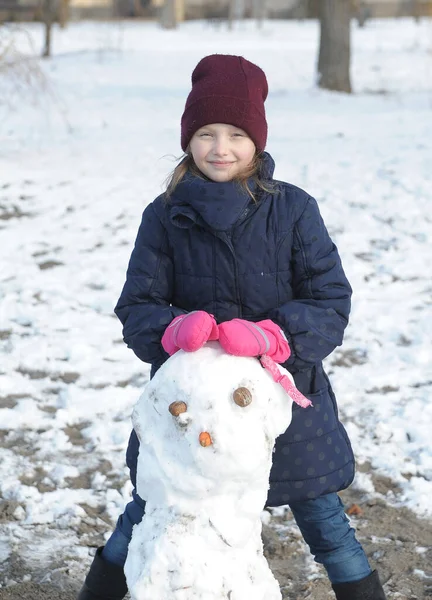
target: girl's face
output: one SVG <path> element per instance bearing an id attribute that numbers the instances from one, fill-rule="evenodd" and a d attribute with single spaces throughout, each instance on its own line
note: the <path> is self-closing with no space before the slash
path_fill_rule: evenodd
<path id="1" fill-rule="evenodd" d="M 228 182 L 250 167 L 256 152 L 255 144 L 244 130 L 228 124 L 217 123 L 204 126 L 196 131 L 190 142 L 190 148 L 195 164 L 202 173 L 210 179 L 216 182 Z"/>

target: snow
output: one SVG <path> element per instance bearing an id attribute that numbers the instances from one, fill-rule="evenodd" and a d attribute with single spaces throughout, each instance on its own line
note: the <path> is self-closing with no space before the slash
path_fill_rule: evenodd
<path id="1" fill-rule="evenodd" d="M 282 386 L 274 382 L 272 376 L 264 370 L 257 359 L 235 357 L 226 354 L 217 342 L 211 342 L 196 353 L 179 351 L 166 362 L 145 389 L 133 412 L 133 424 L 141 443 L 137 474 L 137 491 L 146 502 L 146 511 L 142 522 L 134 528 L 125 568 L 128 586 L 133 600 L 174 599 L 182 595 L 189 600 L 197 599 L 216 600 L 225 596 L 238 600 L 281 599 L 279 587 L 263 555 L 261 512 L 266 501 L 274 441 L 290 424 L 292 416 L 292 401 Z M 245 406 L 239 406 L 235 399 L 239 390 L 248 394 L 250 402 Z M 200 440 L 204 432 L 211 443 L 203 447 Z M 179 402 L 182 412 L 171 412 Z"/>
<path id="2" fill-rule="evenodd" d="M 359 463 L 369 463 L 374 472 L 391 478 L 397 486 L 386 499 L 430 518 L 432 511 L 431 387 L 432 383 L 431 254 L 432 124 L 432 22 L 424 18 L 418 25 L 411 20 L 369 22 L 363 30 L 353 25 L 353 96 L 325 92 L 314 87 L 318 31 L 316 22 L 267 22 L 259 32 L 253 23 L 243 23 L 232 33 L 203 22 L 186 23 L 177 31 L 161 31 L 153 22 L 76 23 L 63 30 L 54 28 L 52 61 L 33 61 L 40 68 L 38 92 L 24 92 L 2 78 L 0 106 L 0 231 L 2 254 L 0 277 L 0 498 L 21 508 L 12 522 L 0 525 L 0 561 L 22 541 L 45 536 L 80 560 L 84 551 L 74 529 L 87 507 L 105 507 L 113 525 L 130 492 L 124 460 L 133 407 L 148 380 L 149 371 L 121 341 L 121 326 L 113 314 L 143 209 L 163 188 L 163 182 L 180 154 L 179 124 L 193 68 L 201 57 L 212 52 L 241 53 L 265 69 L 271 89 L 267 103 L 269 134 L 268 149 L 277 162 L 276 176 L 304 188 L 316 197 L 354 289 L 352 316 L 343 347 L 325 361 Z M 30 55 L 42 48 L 43 30 L 38 24 L 29 24 L 16 40 L 19 48 Z M 372 478 L 361 476 L 369 494 L 374 492 Z M 59 524 L 55 536 L 46 529 L 56 520 Z"/>
<path id="3" fill-rule="evenodd" d="M 415 569 L 414 572 L 415 575 L 423 579 L 432 579 L 432 577 L 428 576 L 424 571 L 419 569 Z"/>

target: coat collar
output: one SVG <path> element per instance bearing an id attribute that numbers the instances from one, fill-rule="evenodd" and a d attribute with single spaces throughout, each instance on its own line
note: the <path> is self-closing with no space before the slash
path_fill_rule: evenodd
<path id="1" fill-rule="evenodd" d="M 229 231 L 240 219 L 248 214 L 248 206 L 252 201 L 249 195 L 235 182 L 219 183 L 199 178 L 188 173 L 178 185 L 172 197 L 172 205 L 170 213 L 170 218 L 173 224 L 182 228 L 189 228 L 195 225 L 207 226 L 216 231 Z M 274 162 L 270 155 L 265 152 L 263 171 L 261 175 L 262 179 L 271 179 L 274 171 Z M 250 187 L 254 190 L 253 182 Z"/>

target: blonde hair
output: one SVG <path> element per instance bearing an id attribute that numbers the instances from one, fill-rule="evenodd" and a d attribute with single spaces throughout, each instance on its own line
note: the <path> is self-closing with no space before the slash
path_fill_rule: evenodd
<path id="1" fill-rule="evenodd" d="M 261 190 L 271 194 L 277 191 L 274 182 L 263 180 L 261 175 L 263 168 L 264 157 L 262 153 L 256 153 L 249 167 L 233 179 L 251 198 L 255 202 L 257 202 L 257 191 Z M 191 153 L 188 148 L 180 161 L 170 175 L 166 179 L 166 187 L 165 198 L 168 200 L 174 192 L 176 188 L 188 172 L 197 177 L 207 180 L 204 174 L 199 170 L 194 161 Z M 256 185 L 256 192 L 252 191 L 250 184 L 250 178 Z"/>

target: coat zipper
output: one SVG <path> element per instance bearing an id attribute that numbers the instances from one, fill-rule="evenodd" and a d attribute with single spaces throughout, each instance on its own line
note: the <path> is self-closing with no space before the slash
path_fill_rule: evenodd
<path id="1" fill-rule="evenodd" d="M 241 318 L 242 316 L 242 310 L 240 292 L 239 286 L 238 282 L 239 282 L 238 266 L 237 262 L 234 248 L 232 243 L 230 233 L 224 233 L 212 232 L 227 245 L 232 255 L 234 263 L 235 287 L 236 295 L 237 299 L 238 313 L 238 317 Z"/>

